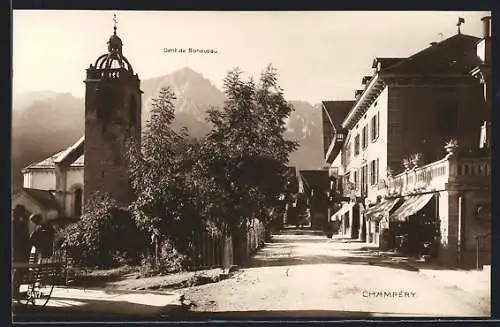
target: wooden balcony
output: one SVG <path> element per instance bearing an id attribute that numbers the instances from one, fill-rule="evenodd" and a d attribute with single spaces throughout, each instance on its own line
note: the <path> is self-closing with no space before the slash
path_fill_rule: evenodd
<path id="1" fill-rule="evenodd" d="M 332 163 L 337 156 L 341 150 L 347 136 L 347 131 L 345 130 L 339 130 L 334 133 L 334 135 L 333 139 L 330 145 L 325 158 L 327 163 Z"/>

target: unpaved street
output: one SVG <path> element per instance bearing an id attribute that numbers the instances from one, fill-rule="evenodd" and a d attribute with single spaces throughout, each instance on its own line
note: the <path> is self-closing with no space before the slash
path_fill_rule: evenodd
<path id="1" fill-rule="evenodd" d="M 216 312 L 239 315 L 266 315 L 339 317 L 398 316 L 458 316 L 481 317 L 489 316 L 489 303 L 479 302 L 479 297 L 456 287 L 451 287 L 404 263 L 396 262 L 376 255 L 373 250 L 364 248 L 366 244 L 338 238 L 330 240 L 319 234 L 315 234 L 310 231 L 286 230 L 279 235 L 274 235 L 272 243 L 268 244 L 262 249 L 232 278 L 216 283 L 183 289 L 186 298 L 194 303 L 193 311 L 204 312 Z"/>

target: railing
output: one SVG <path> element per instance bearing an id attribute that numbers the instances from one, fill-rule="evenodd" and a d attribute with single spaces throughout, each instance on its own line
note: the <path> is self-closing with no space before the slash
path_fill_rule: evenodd
<path id="1" fill-rule="evenodd" d="M 393 177 L 388 179 L 386 183 L 379 183 L 378 190 L 386 189 L 389 194 L 406 194 L 418 191 L 427 190 L 442 190 L 446 188 L 446 184 L 451 181 L 469 181 L 472 179 L 476 180 L 478 178 L 491 176 L 491 160 L 487 157 L 448 157 L 421 167 L 410 169 Z"/>
<path id="2" fill-rule="evenodd" d="M 130 78 L 135 76 L 125 69 L 121 68 L 115 68 L 111 69 L 94 69 L 90 70 L 90 68 L 87 72 L 87 77 L 93 79 L 109 79 L 114 80 L 122 78 Z"/>
<path id="3" fill-rule="evenodd" d="M 379 189 L 383 187 L 388 189 L 389 194 L 399 193 L 400 194 L 404 194 L 423 189 L 441 189 L 445 187 L 445 183 L 448 181 L 449 171 L 449 160 L 445 158 L 422 167 L 415 168 L 411 170 L 408 170 L 392 178 L 389 178 L 386 185 L 381 185 Z"/>
<path id="4" fill-rule="evenodd" d="M 489 158 L 482 157 L 478 158 L 460 158 L 457 163 L 456 176 L 464 177 L 471 176 L 469 177 L 487 176 L 491 176 L 491 162 Z"/>

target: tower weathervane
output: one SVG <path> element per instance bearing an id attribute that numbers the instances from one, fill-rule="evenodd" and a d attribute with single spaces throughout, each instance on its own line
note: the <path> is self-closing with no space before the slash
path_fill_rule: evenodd
<path id="1" fill-rule="evenodd" d="M 460 26 L 465 23 L 465 19 L 461 17 L 459 17 L 458 20 L 457 26 L 458 30 L 458 34 L 461 34 Z"/>

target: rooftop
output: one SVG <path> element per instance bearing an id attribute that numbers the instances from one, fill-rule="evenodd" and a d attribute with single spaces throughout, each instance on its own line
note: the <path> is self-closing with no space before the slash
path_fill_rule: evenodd
<path id="1" fill-rule="evenodd" d="M 30 197 L 37 202 L 44 208 L 49 209 L 59 209 L 59 207 L 54 196 L 51 192 L 47 190 L 43 190 L 27 188 L 23 188 L 22 192 L 24 192 Z"/>

